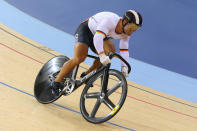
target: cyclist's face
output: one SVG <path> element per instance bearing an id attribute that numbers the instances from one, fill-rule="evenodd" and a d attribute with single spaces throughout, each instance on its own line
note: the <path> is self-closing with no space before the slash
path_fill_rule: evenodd
<path id="1" fill-rule="evenodd" d="M 134 32 L 139 29 L 139 25 L 138 27 L 137 25 L 133 23 L 131 23 L 127 24 L 124 28 L 125 34 L 129 35 L 129 36 Z"/>

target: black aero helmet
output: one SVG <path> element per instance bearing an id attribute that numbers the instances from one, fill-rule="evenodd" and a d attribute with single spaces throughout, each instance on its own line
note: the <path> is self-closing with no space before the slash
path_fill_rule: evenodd
<path id="1" fill-rule="evenodd" d="M 128 10 L 128 12 L 127 10 L 123 16 L 123 20 L 127 20 L 127 23 L 125 24 L 122 25 L 124 26 L 129 23 L 133 23 L 139 26 L 142 26 L 142 17 L 140 13 L 134 10 Z"/>

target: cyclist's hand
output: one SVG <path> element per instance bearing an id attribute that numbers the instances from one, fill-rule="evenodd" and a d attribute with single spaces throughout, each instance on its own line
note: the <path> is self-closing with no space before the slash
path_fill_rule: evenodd
<path id="1" fill-rule="evenodd" d="M 101 63 L 105 65 L 110 63 L 111 61 L 109 57 L 110 56 L 106 56 L 105 53 L 101 53 L 99 56 L 100 60 Z"/>
<path id="2" fill-rule="evenodd" d="M 128 77 L 129 76 L 128 71 L 126 66 L 122 66 L 121 71 L 125 77 Z"/>

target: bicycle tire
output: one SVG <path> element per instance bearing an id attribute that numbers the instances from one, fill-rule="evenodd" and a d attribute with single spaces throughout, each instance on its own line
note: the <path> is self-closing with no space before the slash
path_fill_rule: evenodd
<path id="1" fill-rule="evenodd" d="M 87 84 L 83 90 L 81 95 L 80 102 L 80 110 L 83 117 L 89 122 L 96 124 L 102 123 L 106 121 L 107 121 L 115 116 L 119 111 L 122 107 L 125 101 L 127 94 L 127 82 L 125 78 L 121 72 L 113 69 L 109 69 L 109 78 L 110 76 L 111 75 L 116 77 L 121 81 L 122 89 L 122 93 L 120 99 L 118 103 L 113 109 L 110 113 L 103 117 L 90 117 L 91 114 L 89 113 L 88 112 L 85 105 L 86 104 L 85 102 L 87 98 L 86 97 L 88 96 L 87 93 L 89 89 L 90 89 L 92 84 L 103 75 L 103 72 L 101 72 L 89 80 Z M 99 96 L 96 101 L 96 104 L 99 103 L 100 99 Z M 107 97 L 103 99 L 109 99 L 107 95 Z M 106 94 L 108 94 L 109 90 L 108 89 Z M 95 96 L 96 94 L 95 92 L 95 94 L 93 93 Z M 102 103 L 101 101 L 100 103 Z M 98 96 L 98 93 L 97 94 Z M 90 94 L 89 95 L 90 97 Z M 94 108 L 93 109 L 94 111 Z"/>
<path id="2" fill-rule="evenodd" d="M 43 66 L 39 72 L 36 78 L 34 85 L 34 95 L 37 101 L 43 104 L 48 104 L 53 102 L 60 98 L 62 96 L 61 92 L 57 97 L 56 95 L 52 94 L 50 87 L 51 82 L 49 78 L 49 75 L 59 71 L 65 62 L 69 60 L 69 58 L 65 56 L 57 56 L 51 59 L 43 65 Z M 66 78 L 71 78 L 72 74 L 72 72 L 65 77 Z M 56 76 L 58 74 L 57 72 Z"/>

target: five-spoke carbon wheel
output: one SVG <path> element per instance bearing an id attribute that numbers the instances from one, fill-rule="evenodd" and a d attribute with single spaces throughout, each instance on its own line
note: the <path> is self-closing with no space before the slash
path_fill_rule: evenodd
<path id="1" fill-rule="evenodd" d="M 102 72 L 98 74 L 94 77 L 89 80 L 83 91 L 81 95 L 80 104 L 80 109 L 83 117 L 88 121 L 95 124 L 104 122 L 110 119 L 116 115 L 123 105 L 127 95 L 127 83 L 125 78 L 122 74 L 122 73 L 116 70 L 110 68 L 109 73 L 109 78 L 108 82 L 107 89 L 108 90 L 104 91 L 106 93 L 101 93 L 102 85 L 103 74 Z"/>

